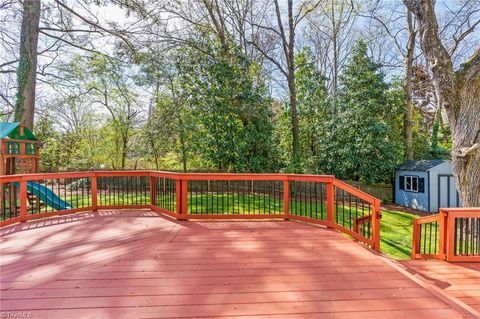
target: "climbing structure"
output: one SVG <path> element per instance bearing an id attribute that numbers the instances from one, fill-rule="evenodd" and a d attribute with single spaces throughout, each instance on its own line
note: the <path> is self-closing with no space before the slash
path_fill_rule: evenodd
<path id="1" fill-rule="evenodd" d="M 0 175 L 28 174 L 37 173 L 39 169 L 39 149 L 40 143 L 33 133 L 27 128 L 20 123 L 14 122 L 12 123 L 0 123 Z M 27 188 L 28 209 L 32 211 L 40 211 L 41 208 L 47 206 L 57 210 L 71 209 L 72 205 L 58 197 L 48 185 L 43 185 L 33 181 L 27 181 Z M 11 183 L 0 183 L 0 210 L 1 216 L 16 214 L 19 208 L 19 182 L 13 182 Z"/>
<path id="2" fill-rule="evenodd" d="M 39 155 L 39 142 L 33 133 L 27 128 L 20 123 L 13 122 L 7 123 L 0 123 L 0 176 L 4 175 L 23 174 L 37 173 L 38 169 Z M 8 211 L 10 214 L 17 211 L 19 205 L 18 201 L 19 195 L 18 196 L 19 189 L 17 183 L 0 183 L 0 212 L 2 212 L 2 217 Z M 37 203 L 37 206 L 41 205 L 40 201 L 29 193 L 29 201 Z"/>
<path id="3" fill-rule="evenodd" d="M 24 127 L 21 123 L 14 122 L 12 123 L 0 123 L 0 175 L 26 174 L 38 172 L 39 150 L 39 142 L 35 136 L 28 128 Z"/>

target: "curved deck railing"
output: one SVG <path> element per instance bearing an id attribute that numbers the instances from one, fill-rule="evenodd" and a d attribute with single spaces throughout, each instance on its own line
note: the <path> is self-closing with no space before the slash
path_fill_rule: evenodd
<path id="1" fill-rule="evenodd" d="M 103 209 L 149 209 L 181 220 L 190 219 L 266 219 L 276 218 L 297 220 L 319 224 L 334 228 L 351 236 L 356 240 L 366 243 L 374 249 L 379 251 L 380 233 L 380 201 L 373 197 L 331 176 L 283 174 L 238 174 L 216 173 L 209 174 L 164 172 L 160 171 L 98 171 L 86 172 L 0 176 L 0 226 L 56 215 Z"/>
<path id="2" fill-rule="evenodd" d="M 476 207 L 470 208 L 444 208 L 440 209 L 439 214 L 418 218 L 414 220 L 414 226 L 412 248 L 412 259 L 437 259 L 451 261 L 480 261 L 480 208 Z"/>

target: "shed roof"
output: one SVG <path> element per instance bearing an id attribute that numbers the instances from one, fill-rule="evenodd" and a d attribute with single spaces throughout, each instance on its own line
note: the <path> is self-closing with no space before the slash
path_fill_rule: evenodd
<path id="1" fill-rule="evenodd" d="M 448 161 L 445 160 L 437 159 L 435 160 L 407 160 L 405 163 L 398 167 L 398 170 L 419 171 L 428 171 L 436 166 Z"/>
<path id="2" fill-rule="evenodd" d="M 0 122 L 0 138 L 7 138 L 23 140 L 38 140 L 35 136 L 28 128 L 24 127 L 23 130 L 23 135 L 21 135 L 20 129 L 21 123 L 17 122 Z"/>

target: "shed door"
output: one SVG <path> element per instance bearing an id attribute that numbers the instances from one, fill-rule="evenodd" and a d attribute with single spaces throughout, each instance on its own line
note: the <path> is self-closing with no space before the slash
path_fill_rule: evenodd
<path id="1" fill-rule="evenodd" d="M 438 208 L 455 207 L 459 207 L 459 197 L 454 180 L 453 175 L 438 175 Z"/>

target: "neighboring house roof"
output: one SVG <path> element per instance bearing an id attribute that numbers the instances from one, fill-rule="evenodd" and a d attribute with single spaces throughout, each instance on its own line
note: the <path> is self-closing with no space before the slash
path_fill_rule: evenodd
<path id="1" fill-rule="evenodd" d="M 38 140 L 35 136 L 28 128 L 24 127 L 23 130 L 23 135 L 20 134 L 20 123 L 18 122 L 10 122 L 6 123 L 4 122 L 0 122 L 0 138 L 7 138 L 23 140 Z"/>
<path id="2" fill-rule="evenodd" d="M 398 167 L 397 170 L 416 171 L 428 171 L 436 166 L 448 161 L 444 160 L 407 160 L 404 164 Z"/>

